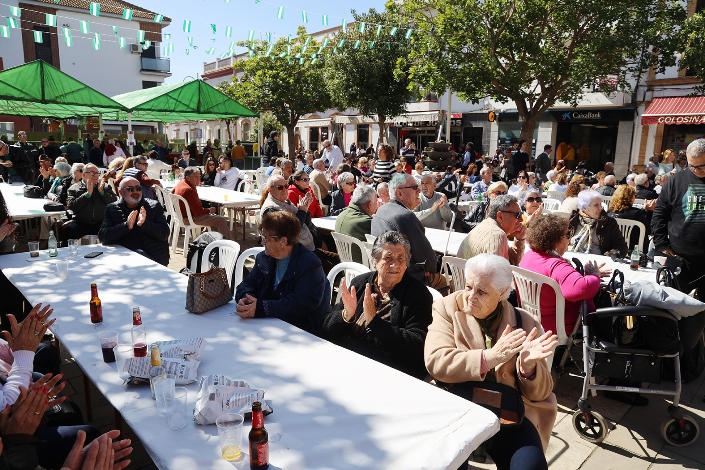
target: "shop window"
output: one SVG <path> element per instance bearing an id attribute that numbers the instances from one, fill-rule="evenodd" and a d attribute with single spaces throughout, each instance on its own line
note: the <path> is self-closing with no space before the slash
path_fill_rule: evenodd
<path id="1" fill-rule="evenodd" d="M 42 42 L 40 43 L 34 42 L 35 49 L 35 53 L 36 59 L 40 59 L 46 62 L 51 65 L 53 65 L 52 54 L 52 49 L 51 40 L 48 27 L 35 27 L 33 31 L 38 31 L 42 33 Z"/>
<path id="2" fill-rule="evenodd" d="M 704 10 L 705 10 L 705 0 L 697 0 L 696 6 L 695 13 L 698 13 Z"/>
<path id="3" fill-rule="evenodd" d="M 667 125 L 665 128 L 664 137 L 662 143 L 661 152 L 667 149 L 672 149 L 677 153 L 682 150 L 686 150 L 687 146 L 694 140 L 705 137 L 705 125 Z"/>
<path id="4" fill-rule="evenodd" d="M 309 150 L 315 151 L 316 150 L 322 150 L 321 143 L 329 138 L 329 131 L 328 127 L 310 127 L 309 130 Z"/>
<path id="5" fill-rule="evenodd" d="M 365 149 L 369 146 L 370 137 L 369 132 L 369 124 L 358 124 L 357 127 L 357 143 L 362 144 Z"/>

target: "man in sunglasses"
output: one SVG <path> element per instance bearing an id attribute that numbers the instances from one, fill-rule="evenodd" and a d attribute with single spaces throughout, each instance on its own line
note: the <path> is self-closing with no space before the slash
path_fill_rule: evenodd
<path id="1" fill-rule="evenodd" d="M 169 263 L 169 225 L 164 215 L 164 209 L 155 199 L 142 198 L 142 187 L 140 181 L 133 177 L 122 177 L 119 186 L 120 199 L 110 204 L 106 207 L 104 220 L 98 234 L 101 242 L 106 245 L 117 244 L 143 255 L 165 266 Z"/>
<path id="2" fill-rule="evenodd" d="M 461 243 L 458 256 L 467 259 L 471 258 L 481 253 L 495 254 L 503 257 L 517 267 L 524 253 L 525 245 L 526 229 L 522 222 L 522 213 L 516 197 L 507 194 L 495 197 L 490 204 L 487 218 L 476 226 Z M 514 241 L 511 247 L 507 236 L 514 236 Z"/>
<path id="3" fill-rule="evenodd" d="M 68 189 L 67 208 L 73 212 L 73 219 L 62 226 L 61 235 L 61 240 L 78 239 L 85 235 L 97 235 L 103 222 L 106 205 L 116 201 L 117 197 L 110 186 L 105 184 L 104 180 L 100 178 L 98 168 L 95 164 L 89 163 L 83 169 L 83 180 L 74 184 Z"/>

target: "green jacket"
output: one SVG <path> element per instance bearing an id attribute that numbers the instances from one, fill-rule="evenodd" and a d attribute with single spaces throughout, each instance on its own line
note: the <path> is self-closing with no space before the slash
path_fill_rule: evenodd
<path id="1" fill-rule="evenodd" d="M 354 237 L 364 242 L 366 241 L 365 235 L 371 233 L 372 217 L 365 212 L 356 204 L 350 203 L 348 207 L 337 216 L 335 227 L 336 232 Z M 360 264 L 362 261 L 362 255 L 357 246 L 353 246 L 353 259 Z"/>

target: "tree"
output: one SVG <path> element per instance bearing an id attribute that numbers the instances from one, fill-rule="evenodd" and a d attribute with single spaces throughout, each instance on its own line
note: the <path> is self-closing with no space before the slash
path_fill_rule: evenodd
<path id="1" fill-rule="evenodd" d="M 268 137 L 272 131 L 281 132 L 283 126 L 271 112 L 266 112 L 262 114 L 263 124 L 263 136 Z M 264 139 L 260 139 L 259 134 L 259 124 L 258 119 L 255 123 L 254 128 L 251 133 L 251 140 L 258 142 L 262 144 Z"/>
<path id="2" fill-rule="evenodd" d="M 679 65 L 681 69 L 685 69 L 705 83 L 705 55 L 702 53 L 705 48 L 705 34 L 702 33 L 705 31 L 705 16 L 701 13 L 696 13 L 685 22 L 681 35 L 681 43 L 686 45 L 681 58 Z M 705 94 L 705 88 L 702 84 L 694 88 L 694 93 Z"/>
<path id="3" fill-rule="evenodd" d="M 281 38 L 274 43 L 265 41 L 241 42 L 237 45 L 249 48 L 249 58 L 237 61 L 233 66 L 236 71 L 242 71 L 241 77 L 234 77 L 229 89 L 230 95 L 248 108 L 262 111 L 269 110 L 286 129 L 288 137 L 288 154 L 292 157 L 295 153 L 295 129 L 301 116 L 330 108 L 333 104 L 325 85 L 322 69 L 326 58 L 317 52 L 320 44 L 307 34 L 305 28 L 299 27 L 297 38 L 292 38 L 290 43 L 286 38 Z"/>
<path id="4" fill-rule="evenodd" d="M 325 70 L 326 82 L 338 109 L 354 108 L 366 116 L 376 116 L 379 122 L 381 139 L 386 142 L 385 124 L 386 118 L 406 113 L 406 103 L 413 97 L 406 65 L 398 62 L 410 53 L 412 44 L 401 34 L 390 35 L 391 27 L 384 28 L 378 32 L 377 25 L 394 25 L 398 20 L 391 14 L 370 9 L 369 12 L 359 14 L 352 9 L 355 24 L 346 31 L 339 31 L 334 39 L 338 45 L 335 50 L 328 58 L 328 66 Z M 363 21 L 366 26 L 364 31 L 360 33 L 360 25 Z"/>
<path id="5" fill-rule="evenodd" d="M 685 18 L 685 9 L 679 0 L 588 0 L 468 0 L 461 2 L 454 0 L 404 0 L 397 8 L 414 20 L 414 48 L 408 59 L 411 78 L 432 91 L 441 92 L 449 88 L 457 92 L 461 99 L 477 102 L 487 96 L 501 102 L 514 101 L 522 121 L 521 138 L 531 142 L 536 125 L 541 115 L 558 101 L 575 104 L 585 90 L 599 84 L 599 90 L 608 93 L 620 89 L 629 90 L 633 81 L 653 65 L 660 70 L 675 63 L 675 54 L 678 44 L 674 33 Z"/>

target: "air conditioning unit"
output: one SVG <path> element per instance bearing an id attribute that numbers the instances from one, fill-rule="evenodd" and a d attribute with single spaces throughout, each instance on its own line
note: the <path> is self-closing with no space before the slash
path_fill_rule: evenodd
<path id="1" fill-rule="evenodd" d="M 130 44 L 130 52 L 133 53 L 141 53 L 140 46 L 140 44 Z"/>

